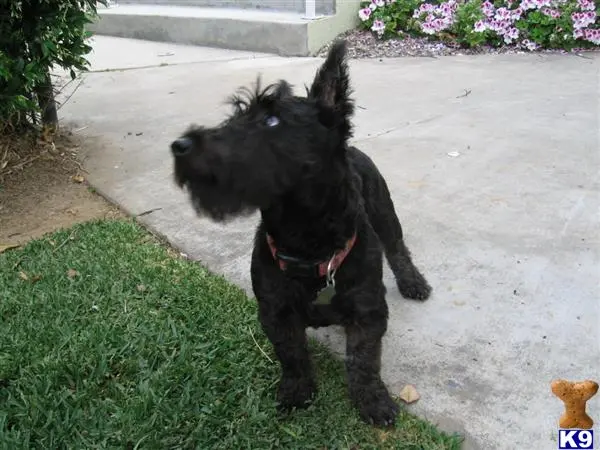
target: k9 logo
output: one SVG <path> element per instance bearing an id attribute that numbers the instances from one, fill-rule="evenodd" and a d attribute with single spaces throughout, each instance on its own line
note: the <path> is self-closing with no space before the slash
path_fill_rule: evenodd
<path id="1" fill-rule="evenodd" d="M 573 449 L 578 450 L 580 449 L 593 450 L 593 430 L 559 429 L 558 442 L 558 450 L 571 450 Z"/>

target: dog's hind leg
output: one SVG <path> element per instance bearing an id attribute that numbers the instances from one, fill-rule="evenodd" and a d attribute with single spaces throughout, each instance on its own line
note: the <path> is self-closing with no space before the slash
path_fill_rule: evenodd
<path id="1" fill-rule="evenodd" d="M 431 292 L 431 288 L 427 281 L 412 261 L 411 254 L 404 241 L 402 228 L 395 211 L 394 206 L 387 187 L 385 181 L 381 178 L 376 189 L 375 198 L 366 202 L 367 210 L 371 223 L 383 246 L 385 256 L 394 275 L 399 290 L 403 297 L 418 300 L 426 300 Z"/>
<path id="2" fill-rule="evenodd" d="M 403 237 L 403 231 L 395 210 L 386 181 L 370 159 L 363 154 L 358 163 L 363 174 L 363 194 L 366 211 L 372 226 L 382 244 L 385 256 L 396 280 L 398 288 L 403 297 L 418 300 L 426 300 L 431 292 L 431 288 L 427 281 L 413 262 L 409 250 L 406 246 Z"/>

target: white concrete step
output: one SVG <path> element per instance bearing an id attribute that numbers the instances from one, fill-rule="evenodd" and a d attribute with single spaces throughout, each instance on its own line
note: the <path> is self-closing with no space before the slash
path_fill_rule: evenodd
<path id="1" fill-rule="evenodd" d="M 336 14 L 311 20 L 305 19 L 301 13 L 229 8 L 154 5 L 146 4 L 120 4 L 114 7 L 98 9 L 100 19 L 89 27 L 92 32 L 101 35 L 206 46 L 271 53 L 287 56 L 307 56 L 319 50 L 319 48 L 338 34 L 355 26 L 358 1 L 343 0 L 338 3 Z"/>
<path id="2" fill-rule="evenodd" d="M 171 6 L 206 7 L 229 8 L 279 11 L 287 11 L 301 13 L 305 11 L 305 0 L 119 0 L 112 2 L 120 5 L 133 4 L 167 5 Z M 317 14 L 329 15 L 334 13 L 335 9 L 335 0 L 316 0 L 316 10 Z"/>

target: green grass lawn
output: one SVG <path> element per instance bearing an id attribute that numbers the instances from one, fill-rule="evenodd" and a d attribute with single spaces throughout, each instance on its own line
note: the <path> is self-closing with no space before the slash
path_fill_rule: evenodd
<path id="1" fill-rule="evenodd" d="M 342 364 L 316 343 L 311 344 L 319 381 L 319 394 L 311 408 L 281 418 L 275 411 L 274 395 L 279 372 L 272 349 L 258 325 L 255 301 L 246 297 L 243 292 L 195 263 L 179 258 L 131 221 L 100 221 L 77 226 L 0 255 L 0 449 L 43 448 L 89 449 L 93 448 L 150 449 L 343 449 L 460 449 L 459 439 L 439 432 L 433 426 L 402 411 L 395 429 L 386 433 L 362 424 L 347 398 Z"/>

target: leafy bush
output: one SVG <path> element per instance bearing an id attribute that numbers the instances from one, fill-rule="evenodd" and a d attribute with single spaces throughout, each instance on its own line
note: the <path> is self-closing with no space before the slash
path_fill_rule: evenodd
<path id="1" fill-rule="evenodd" d="M 474 47 L 484 44 L 497 46 L 504 45 L 517 45 L 532 51 L 539 48 L 571 49 L 577 47 L 590 47 L 600 45 L 600 25 L 597 20 L 600 9 L 600 1 L 588 0 L 468 0 L 435 0 L 428 2 L 421 0 L 371 0 L 362 2 L 358 13 L 362 28 L 371 31 L 380 38 L 399 36 L 405 33 L 421 36 L 430 36 L 445 40 L 451 40 L 467 47 Z"/>
<path id="2" fill-rule="evenodd" d="M 39 122 L 55 126 L 58 121 L 50 72 L 54 65 L 70 71 L 71 79 L 76 77 L 75 70 L 85 70 L 88 64 L 85 56 L 92 48 L 85 43 L 90 34 L 84 28 L 95 17 L 97 0 L 0 0 L 0 123 L 16 127 Z M 99 3 L 105 4 L 105 0 L 100 0 Z"/>

